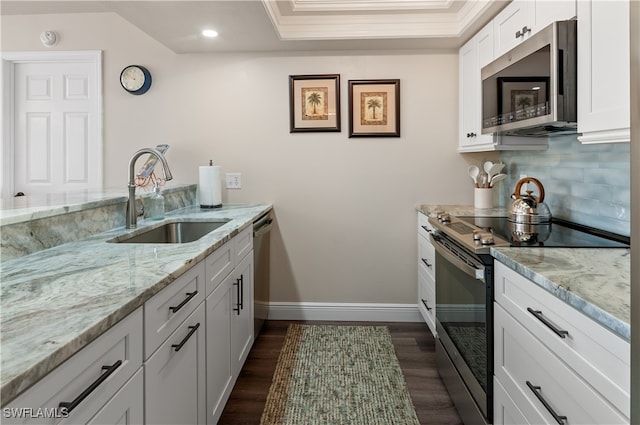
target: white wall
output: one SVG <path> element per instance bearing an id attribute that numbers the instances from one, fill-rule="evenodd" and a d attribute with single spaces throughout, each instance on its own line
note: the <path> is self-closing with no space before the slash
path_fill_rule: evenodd
<path id="1" fill-rule="evenodd" d="M 167 157 L 178 183 L 197 183 L 197 167 L 212 159 L 227 172 L 242 172 L 243 190 L 225 192 L 224 202 L 273 202 L 278 225 L 272 236 L 272 301 L 416 303 L 416 205 L 422 203 L 472 203 L 472 188 L 465 160 L 457 152 L 457 54 L 453 52 L 407 52 L 370 54 L 301 54 L 175 55 L 114 14 L 89 14 L 81 15 L 2 16 L 2 50 L 42 50 L 37 37 L 44 28 L 59 31 L 61 39 L 55 50 L 103 49 L 104 68 L 105 184 L 109 187 L 125 187 L 128 157 L 138 148 L 163 143 L 172 145 Z M 401 79 L 401 138 L 348 139 L 347 80 L 379 78 Z M 341 74 L 342 133 L 289 133 L 288 75 L 335 73 Z M 118 79 L 121 68 L 133 62 L 147 66 L 154 76 L 151 90 L 143 96 L 131 96 L 120 89 Z"/>

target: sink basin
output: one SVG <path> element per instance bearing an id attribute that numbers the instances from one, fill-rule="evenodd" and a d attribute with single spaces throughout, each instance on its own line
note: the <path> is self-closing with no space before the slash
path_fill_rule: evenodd
<path id="1" fill-rule="evenodd" d="M 106 241 L 113 243 L 163 243 L 172 244 L 187 243 L 195 241 L 230 221 L 229 219 L 221 219 L 213 221 L 189 221 L 169 222 L 157 227 L 151 228 L 135 234 L 122 236 Z"/>

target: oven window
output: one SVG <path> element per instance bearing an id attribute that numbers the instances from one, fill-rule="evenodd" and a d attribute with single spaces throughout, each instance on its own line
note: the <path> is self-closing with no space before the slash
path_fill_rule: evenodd
<path id="1" fill-rule="evenodd" d="M 436 318 L 466 364 L 484 391 L 487 392 L 488 368 L 487 297 L 487 285 L 462 271 L 441 255 L 436 254 Z"/>

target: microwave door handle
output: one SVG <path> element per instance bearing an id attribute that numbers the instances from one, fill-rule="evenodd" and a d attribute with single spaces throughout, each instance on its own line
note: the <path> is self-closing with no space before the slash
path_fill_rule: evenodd
<path id="1" fill-rule="evenodd" d="M 463 271 L 466 274 L 475 279 L 485 282 L 484 275 L 485 269 L 483 265 L 478 268 L 473 267 L 466 263 L 453 254 L 447 249 L 443 247 L 441 243 L 431 235 L 430 235 L 433 245 L 436 251 L 448 261 L 455 265 L 459 269 Z"/>

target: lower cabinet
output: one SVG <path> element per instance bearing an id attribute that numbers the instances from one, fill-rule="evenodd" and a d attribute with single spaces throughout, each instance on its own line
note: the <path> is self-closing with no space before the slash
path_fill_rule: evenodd
<path id="1" fill-rule="evenodd" d="M 551 423 L 584 424 L 628 424 L 630 412 L 630 347 L 628 343 L 515 271 L 496 261 L 495 268 L 494 339 L 494 424 L 528 424 Z"/>
<path id="2" fill-rule="evenodd" d="M 144 393 L 145 407 L 145 422 L 149 424 L 204 424 L 206 412 L 205 331 L 205 308 L 202 302 L 189 317 L 178 327 L 145 363 L 145 389 Z"/>
<path id="3" fill-rule="evenodd" d="M 232 274 L 232 297 L 231 332 L 231 352 L 232 372 L 237 377 L 247 357 L 253 343 L 254 318 L 253 305 L 253 256 L 251 250 L 251 255 L 247 255 L 240 262 Z"/>
<path id="4" fill-rule="evenodd" d="M 143 318 L 142 309 L 140 308 L 118 323 L 82 350 L 63 363 L 25 392 L 3 407 L 2 424 L 80 424 L 99 423 L 141 423 L 143 416 L 142 388 L 143 328 Z"/>

